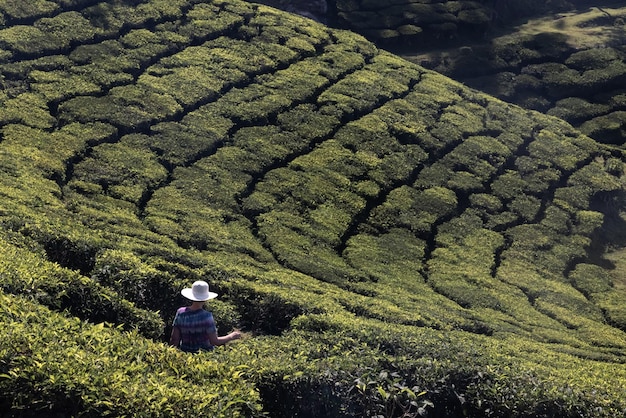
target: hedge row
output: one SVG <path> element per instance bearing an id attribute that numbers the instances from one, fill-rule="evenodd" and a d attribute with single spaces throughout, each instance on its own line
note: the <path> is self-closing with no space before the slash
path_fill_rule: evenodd
<path id="1" fill-rule="evenodd" d="M 622 124 L 624 108 L 622 87 L 626 78 L 626 68 L 624 64 L 624 50 L 620 47 L 623 35 L 620 29 L 625 16 L 623 10 L 618 8 L 605 15 L 599 10 L 591 10 L 560 19 L 550 28 L 544 28 L 542 33 L 497 37 L 487 45 L 480 45 L 461 47 L 457 51 L 424 58 L 420 63 L 490 94 L 521 106 L 561 118 L 580 128 L 582 132 L 603 143 L 621 145 L 625 142 Z M 566 34 L 576 32 L 582 42 L 578 45 L 573 44 Z"/>
<path id="2" fill-rule="evenodd" d="M 363 34 L 375 42 L 387 42 L 392 45 L 407 43 L 420 43 L 428 40 L 454 37 L 473 32 L 482 33 L 492 21 L 491 10 L 480 2 L 469 1 L 443 2 L 427 1 L 416 3 L 408 1 L 393 1 L 373 2 L 368 0 L 360 1 L 347 1 L 341 0 L 336 2 L 337 24 Z"/>
<path id="3" fill-rule="evenodd" d="M 2 292 L 1 301 L 3 338 L 0 344 L 0 384 L 2 388 L 0 400 L 4 410 L 28 416 L 40 413 L 48 414 L 127 415 L 152 417 L 187 416 L 191 414 L 206 414 L 217 417 L 250 416 L 262 416 L 257 389 L 245 379 L 245 367 L 225 366 L 204 355 L 191 357 L 140 337 L 137 333 L 124 333 L 103 323 L 93 325 L 54 312 L 23 297 L 9 296 Z"/>
<path id="4" fill-rule="evenodd" d="M 72 185 L 79 191 L 93 193 L 105 192 L 113 198 L 140 204 L 146 198 L 171 202 L 159 209 L 161 213 L 180 213 L 184 206 L 185 216 L 148 217 L 156 231 L 166 232 L 186 246 L 241 249 L 264 261 L 274 256 L 287 265 L 350 289 L 361 287 L 351 282 L 380 279 L 375 275 L 364 274 L 334 253 L 360 232 L 352 218 L 372 214 L 367 227 L 386 235 L 398 228 L 409 228 L 427 241 L 416 245 L 417 257 L 430 257 L 431 248 L 426 245 L 433 229 L 474 201 L 488 227 L 507 228 L 520 222 L 540 220 L 543 211 L 552 217 L 545 220 L 561 232 L 569 229 L 566 215 L 555 208 L 545 208 L 539 197 L 551 191 L 562 201 L 580 198 L 577 187 L 554 190 L 554 183 L 587 155 L 543 130 L 534 143 L 526 136 L 503 135 L 497 139 L 479 134 L 492 131 L 502 117 L 482 109 L 483 99 L 440 88 L 440 78 L 405 66 L 388 54 L 369 55 L 369 65 L 355 53 L 341 72 L 325 63 L 336 62 L 337 48 L 329 46 L 321 67 L 316 59 L 304 59 L 259 79 L 251 85 L 232 89 L 217 100 L 187 114 L 176 126 L 184 126 L 192 139 L 207 130 L 198 130 L 201 120 L 218 141 L 190 153 L 181 163 L 188 164 L 232 135 L 234 146 L 223 148 L 188 169 L 175 170 L 172 185 L 204 203 L 210 195 L 211 206 L 199 208 L 196 216 L 189 210 L 198 204 L 190 199 L 171 199 L 170 189 L 162 189 L 152 196 L 150 191 L 168 179 L 168 174 L 159 164 L 160 147 L 155 149 L 151 138 L 144 135 L 125 135 L 118 143 L 97 145 L 86 160 L 74 164 Z M 139 107 L 155 93 L 179 109 L 153 77 L 169 68 L 182 68 L 198 57 L 193 47 L 161 60 L 138 79 L 140 87 L 114 87 L 106 97 L 133 93 Z M 289 142 L 294 125 L 293 118 L 309 109 L 331 114 L 320 134 L 310 134 L 311 141 L 301 144 Z M 301 53 L 309 54 L 327 40 L 325 31 L 319 32 L 305 26 L 307 39 L 282 51 L 297 51 L 272 69 L 288 64 Z M 271 129 L 279 144 L 294 144 L 297 148 L 268 148 L 267 160 L 245 167 L 252 157 L 248 150 Z M 264 92 L 293 86 L 294 75 L 302 71 L 334 76 L 305 79 L 313 83 L 275 101 Z M 256 218 L 227 215 L 237 210 L 237 199 L 252 187 L 256 188 L 244 205 Z M 556 273 L 564 270 L 586 244 L 584 239 L 552 267 Z M 275 113 L 276 128 L 247 127 L 234 131 L 232 121 L 259 123 Z M 205 43 L 199 53 L 213 53 L 236 44 L 221 38 Z M 270 97 L 255 103 L 256 116 L 235 106 L 243 97 Z M 332 132 L 338 142 L 329 141 L 305 157 L 292 159 Z M 178 111 L 152 108 L 146 108 L 149 121 L 163 119 Z M 292 160 L 291 170 L 273 170 L 257 185 L 255 178 L 274 165 Z M 508 158 L 521 147 L 527 147 L 529 156 L 510 166 Z M 377 105 L 379 109 L 337 130 L 339 120 L 372 111 Z M 353 191 L 330 196 L 327 192 L 359 180 Z M 288 37 L 275 32 L 252 35 L 285 43 Z M 197 189 L 199 183 L 178 180 L 200 176 L 216 179 Z M 406 123 L 419 118 L 434 123 L 432 129 L 420 128 Z M 256 224 L 267 248 L 261 247 L 250 229 Z M 267 14 L 253 20 L 258 27 L 273 15 Z M 469 99 L 475 102 L 471 110 L 457 104 Z M 156 126 L 157 132 L 168 132 L 170 122 Z M 347 43 L 347 49 L 365 50 L 363 45 Z M 317 107 L 299 104 L 317 97 Z M 304 217 L 293 214 L 303 207 L 309 208 Z M 417 83 L 416 90 L 408 93 L 405 86 Z M 589 234 L 598 224 L 593 222 L 584 230 Z M 243 168 L 234 176 L 229 170 L 234 166 Z M 386 86 L 379 94 L 370 85 Z M 53 168 L 56 177 L 63 177 L 60 168 Z M 487 198 L 490 188 L 499 199 Z M 275 202 L 279 200 L 285 209 L 277 210 Z M 505 166 L 511 169 L 495 179 Z M 149 37 L 150 31 L 132 33 Z M 311 175 L 302 177 L 297 173 L 311 171 Z M 399 120 L 397 110 L 401 109 L 405 116 Z M 521 168 L 528 179 L 518 177 Z M 385 249 L 392 241 L 380 241 Z M 418 189 L 408 188 L 413 179 Z M 412 207 L 420 207 L 420 212 L 411 213 Z M 273 214 L 260 215 L 271 207 Z M 574 205 L 585 207 L 585 199 Z M 546 265 L 555 259 L 546 256 Z M 242 74 L 251 69 L 241 66 Z M 330 170 L 319 170 L 320 163 Z M 505 212 L 490 213 L 507 207 Z M 386 202 L 378 207 L 377 199 Z M 495 178 L 491 186 L 484 185 Z"/>
<path id="5" fill-rule="evenodd" d="M 45 292 L 30 292 L 30 299 L 67 314 L 60 315 L 35 307 L 60 324 L 31 344 L 36 351 L 67 327 L 105 338 L 92 352 L 112 353 L 104 376 L 93 371 L 96 383 L 118 374 L 123 384 L 143 371 L 149 384 L 100 391 L 67 372 L 73 357 L 58 363 L 59 351 L 83 340 L 66 339 L 42 351 L 42 363 L 50 360 L 49 368 L 35 373 L 36 363 L 24 358 L 2 371 L 23 395 L 11 410 L 36 413 L 27 404 L 34 400 L 57 410 L 72 402 L 76 415 L 148 403 L 155 411 L 162 401 L 153 394 L 173 386 L 174 406 L 199 397 L 182 388 L 185 355 L 146 340 L 166 337 L 175 309 L 185 303 L 179 291 L 195 280 L 206 279 L 221 297 L 211 303 L 221 332 L 240 326 L 256 337 L 212 353 L 224 368 L 209 361 L 198 373 L 217 382 L 233 376 L 234 386 L 207 385 L 212 397 L 233 390 L 215 415 L 256 415 L 261 409 L 272 415 L 362 416 L 433 412 L 440 415 L 526 413 L 538 415 L 613 414 L 622 409 L 624 332 L 620 329 L 619 288 L 606 288 L 606 279 L 584 269 L 610 214 L 600 202 L 620 204 L 622 165 L 621 157 L 557 120 L 509 106 L 380 50 L 353 33 L 333 31 L 308 20 L 256 5 L 234 1 L 177 2 L 155 1 L 101 3 L 86 9 L 78 2 L 46 17 L 64 19 L 64 13 L 78 12 L 101 33 L 90 41 L 75 41 L 44 56 L 7 56 L 0 69 L 10 90 L 1 92 L 0 186 L 4 290 L 22 295 L 32 282 Z M 156 351 L 153 369 L 128 364 L 122 353 L 146 346 Z M 102 397 L 114 390 L 118 405 L 101 404 Z M 97 79 L 82 78 L 93 66 L 101 69 Z M 95 361 L 77 348 L 78 364 Z M 113 322 L 118 330 L 88 324 Z M 48 322 L 36 322 L 29 339 Z M 8 315 L 6 329 L 20 320 Z M 151 383 L 162 375 L 166 388 Z"/>
<path id="6" fill-rule="evenodd" d="M 557 0 L 542 1 L 532 0 L 512 2 L 489 2 L 468 0 L 448 1 L 422 0 L 418 2 L 406 0 L 381 1 L 361 0 L 339 0 L 334 2 L 316 1 L 261 0 L 259 2 L 310 18 L 332 26 L 357 32 L 367 37 L 372 41 L 393 49 L 418 48 L 422 46 L 430 47 L 434 44 L 445 46 L 459 39 L 468 39 L 479 40 L 493 31 L 522 17 L 536 16 L 548 12 L 561 12 L 570 10 L 573 3 Z"/>
<path id="7" fill-rule="evenodd" d="M 135 329 L 145 337 L 159 339 L 163 332 L 164 324 L 157 312 L 140 309 L 119 295 L 112 289 L 85 277 L 76 272 L 62 268 L 57 264 L 46 261 L 44 254 L 31 253 L 31 248 L 22 248 L 12 245 L 3 239 L 0 242 L 2 257 L 0 272 L 2 279 L 1 287 L 4 292 L 17 295 L 28 295 L 35 301 L 57 311 L 67 310 L 74 316 L 93 322 L 109 322 L 127 329 Z"/>

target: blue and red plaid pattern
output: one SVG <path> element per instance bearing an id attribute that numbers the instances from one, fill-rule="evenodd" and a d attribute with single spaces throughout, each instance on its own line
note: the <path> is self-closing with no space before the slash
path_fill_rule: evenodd
<path id="1" fill-rule="evenodd" d="M 209 341 L 209 335 L 217 332 L 215 322 L 212 313 L 202 309 L 196 310 L 192 310 L 187 307 L 182 307 L 177 310 L 172 326 L 179 328 L 181 338 L 180 349 L 187 352 L 197 352 L 200 350 L 210 350 L 214 348 Z"/>

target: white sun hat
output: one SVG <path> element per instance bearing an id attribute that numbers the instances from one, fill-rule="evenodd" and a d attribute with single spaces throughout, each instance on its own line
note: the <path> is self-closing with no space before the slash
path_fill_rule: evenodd
<path id="1" fill-rule="evenodd" d="M 193 283 L 191 288 L 185 288 L 181 290 L 181 294 L 186 298 L 192 301 L 206 301 L 210 299 L 216 298 L 219 294 L 209 291 L 209 285 L 204 281 L 197 281 Z"/>

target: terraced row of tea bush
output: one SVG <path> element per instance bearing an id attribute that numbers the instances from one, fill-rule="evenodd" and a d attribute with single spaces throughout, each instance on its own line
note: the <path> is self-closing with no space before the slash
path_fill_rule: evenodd
<path id="1" fill-rule="evenodd" d="M 625 410 L 626 296 L 602 261 L 605 243 L 599 233 L 623 206 L 623 155 L 585 136 L 561 120 L 511 106 L 381 50 L 360 36 L 263 6 L 232 0 L 43 1 L 34 3 L 0 2 L 3 24 L 0 33 L 0 238 L 0 287 L 4 312 L 0 367 L 1 405 L 15 415 L 32 416 L 42 411 L 87 414 L 254 416 L 400 416 L 404 414 L 546 416 L 613 416 Z M 179 290 L 197 279 L 205 279 L 221 296 L 210 304 L 222 333 L 239 326 L 249 338 L 207 354 L 191 358 L 165 345 L 175 310 L 184 303 Z"/>
<path id="2" fill-rule="evenodd" d="M 444 40 L 469 34 L 476 36 L 484 32 L 492 22 L 494 11 L 491 7 L 476 1 L 422 1 L 418 2 L 406 1 L 348 1 L 340 0 L 332 3 L 335 7 L 331 9 L 329 19 L 337 26 L 349 29 L 362 34 L 372 41 L 386 44 L 401 45 L 405 44 L 422 45 L 434 39 Z"/>
<path id="3" fill-rule="evenodd" d="M 518 33 L 497 38 L 488 45 L 466 46 L 450 53 L 445 52 L 420 61 L 424 65 L 504 100 L 566 120 L 597 141 L 608 144 L 623 145 L 625 141 L 624 121 L 625 117 L 624 90 L 626 74 L 624 42 L 626 38 L 624 22 L 626 11 L 623 7 L 594 9 L 588 12 L 564 14 L 547 23 L 539 19 L 521 27 Z"/>
<path id="4" fill-rule="evenodd" d="M 365 36 L 374 42 L 387 47 L 431 48 L 435 44 L 444 45 L 463 38 L 479 39 L 496 28 L 503 26 L 526 16 L 534 16 L 551 11 L 565 10 L 577 6 L 587 6 L 584 1 L 564 1 L 560 0 L 474 1 L 462 0 L 458 1 L 424 0 L 419 1 L 399 0 L 388 1 L 350 0 L 327 1 L 323 0 L 261 0 L 257 2 L 265 4 L 327 23 L 335 27 L 352 30 Z"/>
<path id="5" fill-rule="evenodd" d="M 207 356 L 190 357 L 171 349 L 163 349 L 162 345 L 140 337 L 135 333 L 124 334 L 102 323 L 94 325 L 54 312 L 24 297 L 11 297 L 2 292 L 0 296 L 4 333 L 0 347 L 1 368 L 0 383 L 3 395 L 1 401 L 4 413 L 19 416 L 35 416 L 38 412 L 49 414 L 102 416 L 106 415 L 159 416 L 186 416 L 197 414 L 227 417 L 252 415 L 261 411 L 256 388 L 244 377 L 246 372 L 244 367 L 225 367 Z"/>

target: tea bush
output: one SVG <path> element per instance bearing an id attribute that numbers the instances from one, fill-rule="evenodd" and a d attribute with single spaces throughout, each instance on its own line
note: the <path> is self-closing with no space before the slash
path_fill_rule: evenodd
<path id="1" fill-rule="evenodd" d="M 76 273 L 62 268 L 26 250 L 12 246 L 1 240 L 3 257 L 2 270 L 2 290 L 6 293 L 10 293 L 18 295 L 28 295 L 35 301 L 54 309 L 61 310 L 66 309 L 75 316 L 94 322 L 110 322 L 129 329 L 137 329 L 148 338 L 159 338 L 163 331 L 163 323 L 160 317 L 155 312 L 139 309 L 121 297 L 113 290 L 98 284 Z"/>
<path id="2" fill-rule="evenodd" d="M 464 36 L 475 36 L 485 30 L 490 23 L 492 12 L 488 6 L 472 1 L 441 2 L 427 1 L 415 3 L 409 1 L 375 2 L 366 0 L 356 1 L 341 0 L 336 3 L 337 25 L 362 33 L 374 41 L 392 46 L 400 46 L 406 44 L 424 44 L 440 39 L 448 39 Z"/>
<path id="3" fill-rule="evenodd" d="M 181 110 L 180 106 L 171 96 L 154 92 L 137 85 L 126 87 L 115 87 L 110 91 L 110 95 L 105 97 L 77 97 L 66 102 L 59 108 L 61 121 L 72 121 L 77 120 L 83 123 L 99 121 L 106 122 L 118 127 L 124 132 L 139 128 L 145 127 L 159 119 L 170 117 Z"/>
<path id="4" fill-rule="evenodd" d="M 13 20 L 30 19 L 45 16 L 49 16 L 50 14 L 59 10 L 59 5 L 54 2 L 47 0 L 36 0 L 31 3 L 26 4 L 15 1 L 8 1 L 3 3 L 0 7 L 4 20 L 10 21 Z"/>
<path id="5" fill-rule="evenodd" d="M 581 263 L 570 273 L 569 277 L 575 287 L 581 291 L 589 300 L 598 304 L 603 311 L 609 322 L 614 324 L 623 330 L 625 325 L 624 318 L 624 310 L 619 301 L 623 299 L 619 291 L 615 289 L 612 279 L 609 273 L 597 265 L 587 264 Z"/>
<path id="6" fill-rule="evenodd" d="M 34 93 L 22 93 L 16 97 L 5 100 L 3 106 L 0 110 L 0 123 L 4 125 L 12 123 L 16 123 L 40 129 L 48 129 L 55 125 L 56 120 L 50 113 L 49 109 L 43 97 Z"/>
<path id="7" fill-rule="evenodd" d="M 0 346 L 0 407 L 14 415 L 55 414 L 87 415 L 344 416 L 423 414 L 442 416 L 615 416 L 624 410 L 624 333 L 623 286 L 601 263 L 608 243 L 599 239 L 602 230 L 621 230 L 623 156 L 618 150 L 589 139 L 563 121 L 506 104 L 386 52 L 352 32 L 333 30 L 307 19 L 256 4 L 236 1 L 146 0 L 105 2 L 74 0 L 42 5 L 41 12 L 6 2 L 0 6 L 5 22 L 0 32 L 0 200 L 0 278 L 3 330 Z M 559 36 L 524 38 L 525 52 L 502 47 L 507 57 L 496 64 L 504 71 L 533 55 L 536 67 L 526 67 L 526 84 L 540 89 L 546 81 L 565 107 L 577 104 L 561 95 L 584 79 L 591 90 L 620 77 L 617 63 L 599 71 L 583 68 L 587 62 L 609 62 L 609 58 L 576 56 L 567 71 L 549 61 L 568 52 Z M 221 333 L 240 327 L 246 339 L 194 357 L 164 346 L 176 308 L 186 303 L 179 290 L 202 278 L 221 296 L 209 303 Z M 436 6 L 447 18 L 476 17 L 476 5 L 447 2 Z M 611 246 L 619 245 L 619 232 L 613 232 Z"/>
<path id="8" fill-rule="evenodd" d="M 79 181 L 96 184 L 102 187 L 105 192 L 117 197 L 131 202 L 138 203 L 146 192 L 165 180 L 168 174 L 164 167 L 157 161 L 157 156 L 148 149 L 148 137 L 140 135 L 127 135 L 114 144 L 102 144 L 93 148 L 93 154 L 74 166 L 74 178 Z M 122 191 L 124 187 L 131 189 L 130 193 Z"/>
<path id="9" fill-rule="evenodd" d="M 579 124 L 585 121 L 607 113 L 611 109 L 608 105 L 592 103 L 582 98 L 572 98 L 563 99 L 558 101 L 555 106 L 546 113 L 551 115 L 566 120 L 571 123 L 575 124 Z"/>
<path id="10" fill-rule="evenodd" d="M 623 139 L 624 135 L 622 122 L 624 115 L 624 111 L 617 111 L 585 121 L 580 127 L 581 131 L 582 132 L 594 138 L 597 138 L 600 142 L 608 144 L 615 144 L 619 145 L 623 144 Z"/>
<path id="11" fill-rule="evenodd" d="M 593 30 L 609 33 L 613 30 L 612 19 L 603 20 L 594 10 L 573 15 L 555 24 L 553 30 L 543 30 L 531 35 L 519 31 L 513 35 L 496 36 L 492 38 L 488 45 L 478 45 L 443 54 L 439 57 L 426 60 L 425 65 L 471 86 L 523 107 L 563 118 L 577 127 L 586 126 L 584 133 L 603 143 L 620 144 L 624 142 L 622 133 L 617 129 L 600 129 L 609 125 L 604 118 L 612 112 L 623 110 L 621 105 L 615 105 L 620 102 L 624 77 L 623 51 L 607 43 L 574 46 L 557 27 L 571 25 L 584 31 Z"/>
<path id="12" fill-rule="evenodd" d="M 2 293 L 2 325 L 7 332 L 0 350 L 2 359 L 1 380 L 3 406 L 12 410 L 53 413 L 130 414 L 137 416 L 185 416 L 189 414 L 208 413 L 212 416 L 258 416 L 261 410 L 256 389 L 244 379 L 242 367 L 223 368 L 205 356 L 191 358 L 144 339 L 133 333 L 123 333 L 104 324 L 92 325 L 62 315 L 20 298 L 8 296 Z"/>

